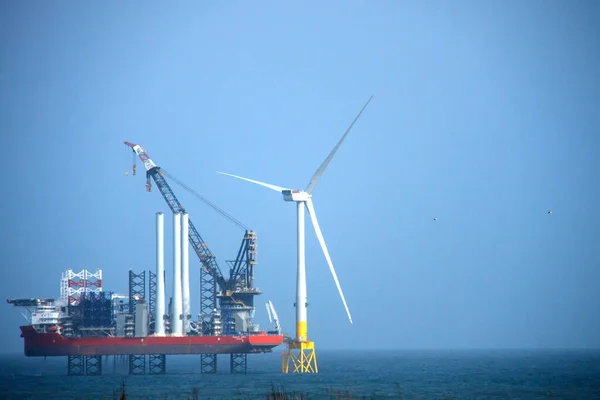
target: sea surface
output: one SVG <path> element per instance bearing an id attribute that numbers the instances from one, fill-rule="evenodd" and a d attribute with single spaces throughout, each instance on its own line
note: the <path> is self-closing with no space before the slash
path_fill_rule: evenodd
<path id="1" fill-rule="evenodd" d="M 218 374 L 200 374 L 200 356 L 167 356 L 167 374 L 162 376 L 128 376 L 125 365 L 113 363 L 112 357 L 103 364 L 103 376 L 67 376 L 67 358 L 27 358 L 22 355 L 0 355 L 0 399 L 119 399 L 123 381 L 128 399 L 193 399 L 193 390 L 197 389 L 198 399 L 266 399 L 272 387 L 282 388 L 289 394 L 303 392 L 308 399 L 364 398 L 371 399 L 572 399 L 577 400 L 600 399 L 600 351 L 566 350 L 505 350 L 353 351 L 322 351 L 317 352 L 319 373 L 314 375 L 281 374 L 281 350 L 277 350 L 272 354 L 248 355 L 248 372 L 244 375 L 229 373 L 229 355 L 218 356 Z"/>

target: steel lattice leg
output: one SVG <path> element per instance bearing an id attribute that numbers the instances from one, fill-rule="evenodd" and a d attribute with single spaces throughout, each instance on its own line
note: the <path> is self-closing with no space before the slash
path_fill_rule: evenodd
<path id="1" fill-rule="evenodd" d="M 85 374 L 88 375 L 102 375 L 102 356 L 85 356 Z"/>
<path id="2" fill-rule="evenodd" d="M 204 321 L 208 322 L 210 321 L 210 317 L 216 307 L 216 284 L 214 279 L 203 267 L 200 271 L 200 283 L 201 287 L 200 300 L 200 312 Z"/>
<path id="3" fill-rule="evenodd" d="M 80 376 L 84 375 L 85 369 L 85 365 L 84 356 L 76 355 L 69 355 L 68 358 L 68 376 Z"/>
<path id="4" fill-rule="evenodd" d="M 217 355 L 215 354 L 201 354 L 201 373 L 216 373 L 217 369 Z"/>
<path id="5" fill-rule="evenodd" d="M 148 305 L 149 303 L 148 314 L 148 321 L 149 329 L 148 334 L 151 335 L 155 332 L 156 328 L 155 313 L 156 308 L 157 284 L 157 279 L 156 274 L 149 270 L 148 288 L 149 296 L 149 300 Z"/>
<path id="6" fill-rule="evenodd" d="M 145 373 L 146 360 L 145 355 L 129 355 L 129 374 L 132 375 L 144 375 Z"/>
<path id="7" fill-rule="evenodd" d="M 146 294 L 145 287 L 146 277 L 145 270 L 138 274 L 135 274 L 132 269 L 129 272 L 129 313 L 135 314 L 135 306 L 138 301 L 144 299 L 142 300 L 146 301 Z"/>
<path id="8" fill-rule="evenodd" d="M 231 353 L 230 356 L 230 369 L 231 373 L 240 374 L 247 374 L 247 353 Z"/>
<path id="9" fill-rule="evenodd" d="M 162 354 L 158 354 L 156 355 L 149 355 L 149 375 L 166 375 L 166 355 Z"/>

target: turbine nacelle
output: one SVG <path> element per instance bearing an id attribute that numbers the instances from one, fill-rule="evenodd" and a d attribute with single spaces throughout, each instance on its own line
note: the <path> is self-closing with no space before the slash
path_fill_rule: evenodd
<path id="1" fill-rule="evenodd" d="M 281 192 L 285 201 L 296 202 L 304 202 L 308 201 L 311 197 L 312 196 L 308 193 L 304 191 L 296 189 L 285 189 L 281 191 Z"/>

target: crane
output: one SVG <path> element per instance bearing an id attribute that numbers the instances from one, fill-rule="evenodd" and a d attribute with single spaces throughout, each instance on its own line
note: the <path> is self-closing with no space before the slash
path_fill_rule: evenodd
<path id="1" fill-rule="evenodd" d="M 273 322 L 275 323 L 276 331 L 277 334 L 280 334 L 281 330 L 280 324 L 279 321 L 278 316 L 272 303 L 271 300 L 269 300 L 265 303 L 269 319 L 269 322 Z"/>
<path id="2" fill-rule="evenodd" d="M 223 334 L 229 334 L 242 331 L 249 331 L 252 327 L 251 319 L 254 309 L 254 296 L 262 292 L 253 286 L 254 276 L 254 267 L 256 263 L 256 234 L 230 215 L 184 184 L 154 162 L 140 145 L 124 141 L 126 145 L 130 147 L 143 163 L 146 170 L 146 191 L 151 193 L 151 177 L 173 213 L 185 212 L 185 208 L 180 203 L 165 178 L 166 176 L 193 194 L 238 227 L 244 230 L 244 236 L 235 261 L 228 261 L 230 268 L 230 276 L 226 280 L 217 264 L 216 259 L 190 219 L 189 224 L 189 241 L 201 264 L 201 291 L 200 298 L 201 318 L 205 320 L 201 330 L 206 332 L 217 308 L 217 299 L 219 299 L 223 324 Z M 134 156 L 134 175 L 136 169 Z"/>

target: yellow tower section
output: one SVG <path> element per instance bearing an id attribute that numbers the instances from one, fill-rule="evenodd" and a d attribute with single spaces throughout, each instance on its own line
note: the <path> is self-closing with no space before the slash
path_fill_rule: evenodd
<path id="1" fill-rule="evenodd" d="M 286 339 L 286 349 L 282 354 L 282 373 L 318 373 L 317 359 L 316 355 L 314 342 L 307 340 L 307 322 L 297 322 L 296 330 L 297 334 L 295 339 L 290 338 Z M 290 364 L 292 368 L 290 370 Z"/>

